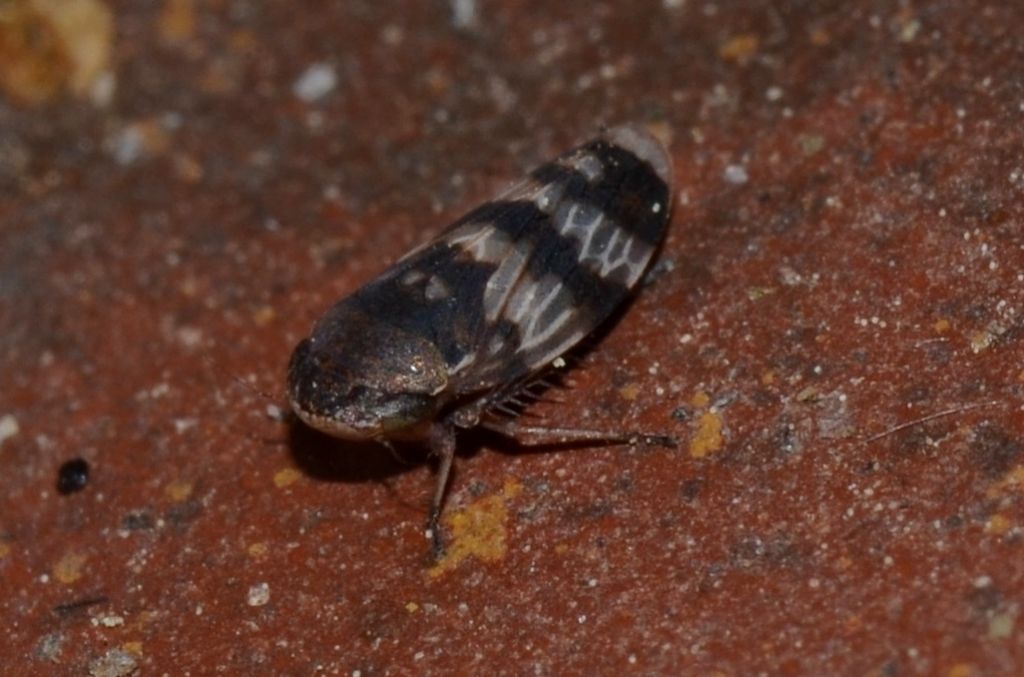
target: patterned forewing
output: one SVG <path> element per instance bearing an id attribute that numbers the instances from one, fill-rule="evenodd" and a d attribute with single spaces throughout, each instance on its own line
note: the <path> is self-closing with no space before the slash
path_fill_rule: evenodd
<path id="1" fill-rule="evenodd" d="M 519 380 L 544 367 L 578 343 L 610 315 L 640 279 L 664 235 L 669 205 L 668 160 L 663 148 L 650 136 L 631 127 L 625 132 L 620 128 L 535 170 L 529 177 L 498 199 L 469 214 L 443 238 L 467 258 L 494 267 L 481 293 L 477 349 L 452 371 L 455 388 L 460 393 L 486 390 Z M 626 143 L 616 143 L 615 132 L 627 133 Z"/>
<path id="2" fill-rule="evenodd" d="M 539 168 L 496 200 L 485 203 L 462 218 L 438 238 L 406 256 L 388 272 L 356 293 L 365 312 L 433 341 L 448 364 L 450 394 L 455 397 L 493 390 L 522 380 L 574 346 L 608 317 L 638 282 L 663 237 L 668 216 L 670 171 L 664 148 L 647 133 L 631 128 L 617 128 Z"/>

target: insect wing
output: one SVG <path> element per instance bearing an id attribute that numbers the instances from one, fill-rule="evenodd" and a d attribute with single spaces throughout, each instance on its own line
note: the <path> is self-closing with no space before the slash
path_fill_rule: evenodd
<path id="1" fill-rule="evenodd" d="M 493 268 L 482 290 L 476 348 L 453 372 L 459 392 L 481 391 L 524 378 L 566 352 L 603 322 L 638 283 L 664 236 L 668 219 L 671 177 L 670 161 L 664 147 L 648 133 L 633 127 L 619 127 L 533 171 L 528 178 L 497 199 L 471 212 L 443 239 L 469 259 Z"/>
<path id="2" fill-rule="evenodd" d="M 355 294 L 368 313 L 387 316 L 387 321 L 431 339 L 446 358 L 453 396 L 483 392 L 524 379 L 574 346 L 612 313 L 641 278 L 665 233 L 670 204 L 671 164 L 663 145 L 646 131 L 629 126 L 616 128 L 542 166 L 497 199 L 487 202 L 457 221 L 447 232 L 405 257 L 381 277 Z"/>

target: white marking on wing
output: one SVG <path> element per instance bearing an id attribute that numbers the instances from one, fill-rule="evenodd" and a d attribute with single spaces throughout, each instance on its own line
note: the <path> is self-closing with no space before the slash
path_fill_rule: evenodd
<path id="1" fill-rule="evenodd" d="M 519 324 L 523 317 L 529 312 L 533 311 L 533 300 L 538 291 L 539 283 L 528 276 L 524 276 L 523 280 L 517 286 L 507 305 L 506 318 L 514 323 Z"/>
<path id="2" fill-rule="evenodd" d="M 559 205 L 561 200 L 564 187 L 557 183 L 553 183 L 546 186 L 537 188 L 537 192 L 533 200 L 538 209 L 551 216 Z"/>
<path id="3" fill-rule="evenodd" d="M 527 262 L 529 253 L 524 246 L 512 246 L 508 254 L 488 279 L 484 290 L 483 303 L 486 319 L 491 323 L 502 315 L 510 296 L 513 292 Z"/>
<path id="4" fill-rule="evenodd" d="M 450 289 L 444 281 L 435 274 L 428 281 L 424 293 L 425 299 L 432 301 L 437 301 L 446 298 L 450 295 Z"/>
<path id="5" fill-rule="evenodd" d="M 495 335 L 492 339 L 489 345 L 488 351 L 491 356 L 496 355 L 502 351 L 505 345 L 503 336 Z"/>
<path id="6" fill-rule="evenodd" d="M 476 261 L 487 263 L 498 263 L 504 259 L 511 245 L 511 240 L 505 233 L 499 230 L 492 224 L 482 226 L 478 224 L 468 224 L 450 234 L 447 238 L 448 244 L 454 248 L 460 248 Z"/>
<path id="7" fill-rule="evenodd" d="M 404 274 L 400 280 L 403 285 L 411 286 L 423 280 L 425 275 L 422 271 L 415 269 L 411 269 Z"/>
<path id="8" fill-rule="evenodd" d="M 581 261 L 588 256 L 595 232 L 604 220 L 605 216 L 599 209 L 585 206 L 579 203 L 573 203 L 569 208 L 563 222 L 558 229 L 560 233 L 575 238 L 581 245 L 579 261 Z M 587 211 L 592 211 L 593 215 L 587 218 Z"/>
<path id="9" fill-rule="evenodd" d="M 583 174 L 587 181 L 592 183 L 600 179 L 603 173 L 603 166 L 600 160 L 590 153 L 584 153 L 576 157 L 571 159 L 570 164 L 573 168 Z"/>
<path id="10" fill-rule="evenodd" d="M 528 335 L 528 339 L 524 340 L 518 352 L 527 352 L 542 344 L 557 332 L 562 329 L 573 313 L 571 308 L 568 307 L 563 309 L 555 319 L 544 325 L 538 330 L 538 317 L 534 316 L 529 325 Z"/>
<path id="11" fill-rule="evenodd" d="M 615 279 L 629 286 L 638 280 L 654 250 L 613 221 L 605 218 L 605 214 L 595 207 L 572 202 L 565 211 L 563 219 L 558 228 L 560 233 L 579 242 L 579 263 L 599 276 Z"/>
<path id="12" fill-rule="evenodd" d="M 449 375 L 454 375 L 474 363 L 476 358 L 476 352 L 468 352 L 460 359 L 458 363 L 449 368 Z"/>
<path id="13" fill-rule="evenodd" d="M 605 276 L 618 265 L 621 259 L 619 257 L 611 258 L 621 234 L 621 229 L 613 226 L 612 235 L 608 240 L 599 258 L 601 266 L 599 272 L 600 276 Z"/>
<path id="14" fill-rule="evenodd" d="M 520 343 L 516 352 L 529 352 L 541 345 L 562 329 L 573 315 L 571 294 L 565 288 L 563 282 L 553 275 L 548 275 L 538 282 L 529 286 L 528 301 L 519 305 L 510 319 L 520 327 Z M 550 307 L 561 308 L 557 316 L 549 321 L 545 321 L 545 315 Z M 542 295 L 540 302 L 534 305 L 533 300 Z M 528 316 L 526 323 L 521 320 Z"/>
<path id="15" fill-rule="evenodd" d="M 624 245 L 616 247 L 608 246 L 599 258 L 600 266 L 599 275 L 616 278 L 628 286 L 634 284 L 641 276 L 653 252 L 653 248 L 635 237 L 627 237 L 624 241 Z"/>
<path id="16" fill-rule="evenodd" d="M 568 335 L 560 342 L 547 351 L 544 355 L 537 360 L 537 363 L 543 364 L 562 355 L 568 350 L 579 342 L 589 331 L 584 330 L 576 330 Z"/>

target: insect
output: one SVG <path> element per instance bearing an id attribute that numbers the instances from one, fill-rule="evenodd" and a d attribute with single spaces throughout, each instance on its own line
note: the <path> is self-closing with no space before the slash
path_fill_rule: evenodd
<path id="1" fill-rule="evenodd" d="M 637 126 L 619 126 L 537 168 L 503 194 L 469 212 L 434 239 L 412 251 L 378 277 L 331 307 L 293 351 L 288 370 L 288 393 L 292 409 L 305 424 L 330 435 L 347 440 L 417 440 L 425 442 L 440 461 L 427 529 L 437 555 L 443 550 L 438 520 L 455 452 L 457 431 L 480 426 L 506 435 L 531 434 L 555 442 L 666 442 L 663 436 L 526 426 L 496 413 L 550 369 L 563 363 L 562 356 L 602 323 L 627 298 L 645 272 L 665 234 L 669 216 L 672 169 L 668 151 L 652 134 Z"/>

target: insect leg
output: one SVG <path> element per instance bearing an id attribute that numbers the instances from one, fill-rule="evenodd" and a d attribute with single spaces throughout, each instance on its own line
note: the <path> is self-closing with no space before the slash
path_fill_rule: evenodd
<path id="1" fill-rule="evenodd" d="M 647 433 L 632 431 L 614 432 L 586 429 L 524 425 L 515 420 L 498 420 L 484 419 L 479 422 L 480 427 L 496 432 L 504 436 L 521 441 L 529 446 L 549 444 L 571 445 L 588 442 L 607 444 L 635 444 L 654 445 L 674 448 L 678 447 L 678 440 L 668 435 Z M 526 441 L 522 438 L 533 438 Z"/>
<path id="2" fill-rule="evenodd" d="M 431 453 L 437 456 L 440 460 L 435 491 L 430 507 L 426 533 L 432 544 L 432 548 L 435 559 L 440 559 L 444 552 L 444 544 L 439 522 L 448 481 L 453 463 L 455 451 L 455 432 L 454 427 L 446 423 L 439 423 L 432 426 L 429 439 Z"/>

